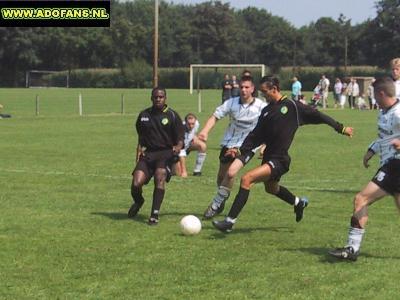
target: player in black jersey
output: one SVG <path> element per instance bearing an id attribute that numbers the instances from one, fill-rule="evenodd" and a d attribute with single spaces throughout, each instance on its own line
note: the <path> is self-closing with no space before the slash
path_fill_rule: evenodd
<path id="1" fill-rule="evenodd" d="M 240 189 L 229 212 L 227 217 L 222 221 L 213 221 L 213 225 L 222 232 L 230 232 L 240 212 L 246 203 L 249 196 L 250 189 L 253 184 L 260 182 L 264 183 L 266 192 L 274 195 L 293 206 L 297 223 L 303 218 L 303 211 L 309 201 L 305 198 L 299 198 L 294 195 L 286 188 L 278 184 L 281 177 L 288 172 L 290 164 L 290 158 L 288 154 L 288 150 L 293 140 L 295 133 L 300 126 L 307 124 L 326 124 L 334 128 L 337 132 L 351 137 L 353 133 L 353 128 L 344 126 L 328 116 L 309 106 L 305 105 L 298 101 L 290 100 L 281 94 L 279 81 L 276 77 L 266 76 L 260 80 L 260 89 L 264 94 L 269 102 L 269 105 L 264 108 L 256 126 L 248 135 L 240 148 L 240 152 L 236 159 L 240 159 L 243 163 L 247 162 L 252 149 L 262 144 L 266 144 L 266 148 L 263 154 L 263 158 L 261 166 L 255 168 L 242 175 Z"/>
<path id="2" fill-rule="evenodd" d="M 128 217 L 132 218 L 137 214 L 144 202 L 142 194 L 142 186 L 148 183 L 154 175 L 154 187 L 152 208 L 150 217 L 148 221 L 149 226 L 158 224 L 159 211 L 165 194 L 165 182 L 169 181 L 172 164 L 177 161 L 179 153 L 183 146 L 184 132 L 184 128 L 180 116 L 173 110 L 166 105 L 166 92 L 164 88 L 157 87 L 152 90 L 151 97 L 153 106 L 142 111 L 139 115 L 136 122 L 136 128 L 138 135 L 138 145 L 136 159 L 137 164 L 132 174 L 133 176 L 131 188 L 131 194 L 134 201 L 128 213 Z"/>

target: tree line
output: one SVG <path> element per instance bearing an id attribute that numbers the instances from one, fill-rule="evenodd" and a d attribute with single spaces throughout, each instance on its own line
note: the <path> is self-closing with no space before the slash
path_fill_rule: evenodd
<path id="1" fill-rule="evenodd" d="M 366 65 L 385 67 L 391 58 L 399 56 L 400 50 L 400 10 L 397 0 L 381 0 L 376 3 L 377 16 L 360 24 L 352 25 L 351 20 L 342 15 L 336 20 L 324 17 L 298 29 L 283 18 L 273 15 L 264 9 L 250 7 L 242 9 L 234 9 L 227 3 L 211 1 L 189 6 L 160 1 L 159 26 L 159 67 L 187 67 L 190 63 L 265 64 L 275 71 L 284 66 L 291 66 L 295 68 L 301 66 L 331 66 L 336 67 Z M 31 69 L 48 70 L 68 70 L 94 68 L 114 68 L 133 73 L 152 65 L 153 55 L 153 32 L 154 0 L 138 0 L 131 2 L 122 2 L 111 0 L 111 28 L 0 28 L 0 86 L 23 86 L 26 71 Z"/>

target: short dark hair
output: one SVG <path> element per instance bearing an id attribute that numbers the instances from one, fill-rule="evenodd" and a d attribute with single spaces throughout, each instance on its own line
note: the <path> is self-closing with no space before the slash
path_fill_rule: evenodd
<path id="1" fill-rule="evenodd" d="M 272 75 L 268 75 L 263 77 L 262 77 L 260 81 L 260 85 L 265 84 L 266 84 L 268 88 L 273 88 L 271 87 L 275 86 L 279 92 L 280 90 L 280 83 L 278 78 Z"/>
<path id="2" fill-rule="evenodd" d="M 185 122 L 187 122 L 189 118 L 195 118 L 193 119 L 197 120 L 197 117 L 192 113 L 188 113 L 185 117 Z"/>
<path id="3" fill-rule="evenodd" d="M 382 77 L 377 79 L 376 79 L 374 83 L 371 85 L 374 87 L 374 91 L 377 92 L 383 91 L 388 97 L 395 97 L 396 95 L 396 90 L 394 82 L 392 78 L 390 77 Z"/>
<path id="4" fill-rule="evenodd" d="M 253 83 L 254 85 L 253 78 L 252 76 L 242 76 L 240 81 L 242 82 L 245 81 L 249 81 Z"/>
<path id="5" fill-rule="evenodd" d="M 153 97 L 156 91 L 160 91 L 164 92 L 165 98 L 167 95 L 167 93 L 165 88 L 158 86 L 153 88 L 151 93 L 151 97 Z"/>

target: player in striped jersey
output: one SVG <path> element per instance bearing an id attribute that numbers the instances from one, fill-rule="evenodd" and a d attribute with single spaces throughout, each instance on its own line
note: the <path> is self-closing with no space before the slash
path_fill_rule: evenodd
<path id="1" fill-rule="evenodd" d="M 400 100 L 396 98 L 396 89 L 393 83 L 393 78 L 378 78 L 373 84 L 375 97 L 381 110 L 378 119 L 378 139 L 373 142 L 369 147 L 363 159 L 363 163 L 366 168 L 370 165 L 368 163 L 375 153 L 380 153 L 380 167 L 374 177 L 354 199 L 354 209 L 350 224 L 347 244 L 345 247 L 335 249 L 329 252 L 332 256 L 347 260 L 356 261 L 358 257 L 361 244 L 368 218 L 368 206 L 387 195 L 392 195 L 398 208 L 400 209 Z"/>
<path id="2" fill-rule="evenodd" d="M 217 107 L 214 113 L 207 121 L 204 127 L 199 134 L 198 137 L 204 141 L 207 141 L 209 132 L 216 125 L 217 121 L 227 116 L 230 116 L 230 122 L 226 130 L 223 138 L 221 142 L 222 147 L 219 158 L 220 162 L 217 178 L 217 192 L 204 214 L 204 218 L 211 218 L 218 213 L 222 212 L 224 207 L 225 202 L 228 198 L 234 182 L 234 179 L 239 170 L 243 167 L 243 163 L 235 158 L 231 153 L 239 148 L 248 134 L 256 125 L 260 114 L 262 110 L 267 104 L 260 99 L 252 96 L 255 86 L 252 77 L 248 76 L 242 76 L 240 83 L 240 97 L 230 98 L 221 105 Z"/>

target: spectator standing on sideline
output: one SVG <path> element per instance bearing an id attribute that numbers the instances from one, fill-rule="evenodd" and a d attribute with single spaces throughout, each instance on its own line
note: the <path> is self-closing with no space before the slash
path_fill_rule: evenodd
<path id="1" fill-rule="evenodd" d="M 395 83 L 396 92 L 396 96 L 399 100 L 400 98 L 400 58 L 395 58 L 391 60 L 390 64 L 392 76 L 392 80 L 393 79 Z"/>
<path id="2" fill-rule="evenodd" d="M 155 87 L 151 93 L 152 106 L 142 111 L 139 115 L 136 122 L 136 128 L 138 136 L 138 144 L 136 158 L 136 166 L 132 174 L 133 176 L 131 188 L 131 194 L 134 202 L 130 208 L 128 214 L 128 218 L 134 218 L 144 203 L 144 199 L 142 193 L 142 187 L 148 183 L 154 175 L 154 181 L 153 200 L 150 217 L 148 221 L 148 225 L 157 225 L 159 220 L 159 213 L 162 202 L 164 198 L 166 182 L 170 179 L 172 166 L 176 161 L 178 155 L 183 146 L 184 132 L 184 128 L 180 116 L 166 104 L 167 95 L 166 90 L 160 87 Z"/>
<path id="3" fill-rule="evenodd" d="M 231 95 L 232 99 L 234 97 L 239 97 L 240 95 L 240 83 L 236 76 L 237 75 L 232 75 L 231 85 L 232 85 Z"/>
<path id="4" fill-rule="evenodd" d="M 260 88 L 270 102 L 262 111 L 256 127 L 247 135 L 239 151 L 230 151 L 235 153 L 235 157 L 244 164 L 248 161 L 248 156 L 251 155 L 251 150 L 263 143 L 267 144 L 261 165 L 247 172 L 241 179 L 240 188 L 238 193 L 226 218 L 222 221 L 213 221 L 214 227 L 223 232 L 230 232 L 238 216 L 248 200 L 251 186 L 258 182 L 263 182 L 265 187 L 266 192 L 273 194 L 293 207 L 297 223 L 303 218 L 303 212 L 308 203 L 307 198 L 299 198 L 294 195 L 286 188 L 279 184 L 280 178 L 289 171 L 290 161 L 288 151 L 298 128 L 303 125 L 310 124 L 326 124 L 330 126 L 339 133 L 348 136 L 352 136 L 353 129 L 342 125 L 328 116 L 309 106 L 305 105 L 298 101 L 289 100 L 286 96 L 282 95 L 280 89 L 280 84 L 278 78 L 270 76 L 266 76 L 261 79 Z"/>
<path id="5" fill-rule="evenodd" d="M 301 91 L 302 89 L 302 85 L 300 81 L 299 81 L 297 77 L 293 77 L 292 82 L 293 80 L 292 87 L 292 99 L 296 101 L 300 100 Z"/>
<path id="6" fill-rule="evenodd" d="M 179 160 L 175 166 L 175 171 L 177 175 L 185 178 L 189 175 L 187 173 L 186 162 L 186 158 L 189 153 L 193 151 L 197 151 L 197 154 L 195 166 L 193 173 L 193 176 L 201 176 L 201 172 L 204 162 L 206 158 L 206 153 L 207 147 L 205 143 L 199 139 L 196 135 L 200 125 L 197 118 L 194 114 L 190 113 L 185 116 L 184 127 L 184 148 L 180 151 L 179 156 Z"/>
<path id="7" fill-rule="evenodd" d="M 321 88 L 322 102 L 323 109 L 326 109 L 328 106 L 328 102 L 329 90 L 330 82 L 328 78 L 323 74 L 319 83 L 319 84 Z"/>
<path id="8" fill-rule="evenodd" d="M 228 74 L 226 74 L 224 75 L 224 79 L 222 82 L 222 103 L 223 103 L 227 100 L 231 98 L 231 94 L 232 86 L 231 81 Z"/>
<path id="9" fill-rule="evenodd" d="M 376 98 L 375 100 L 374 94 L 374 90 L 373 83 L 375 82 L 375 78 L 374 77 L 368 87 L 367 91 L 368 95 L 369 108 L 370 110 L 375 109 L 377 109 Z"/>
<path id="10" fill-rule="evenodd" d="M 399 210 L 400 208 L 400 101 L 396 97 L 396 90 L 392 78 L 378 78 L 373 84 L 375 97 L 381 109 L 378 118 L 378 134 L 379 138 L 369 145 L 368 149 L 363 159 L 363 163 L 366 168 L 370 167 L 368 161 L 378 152 L 380 155 L 380 167 L 372 179 L 354 198 L 354 205 L 353 214 L 350 220 L 350 225 L 347 243 L 345 247 L 332 250 L 328 253 L 337 258 L 354 261 L 356 261 L 358 257 L 368 218 L 368 207 L 375 202 L 387 195 L 392 195 Z"/>
<path id="11" fill-rule="evenodd" d="M 354 109 L 355 107 L 355 101 L 357 96 L 358 98 L 359 94 L 359 86 L 355 78 L 353 77 L 351 77 L 350 82 L 347 87 L 347 91 L 348 97 L 349 108 Z"/>
<path id="12" fill-rule="evenodd" d="M 233 186 L 235 177 L 243 165 L 240 161 L 236 161 L 231 155 L 227 155 L 228 151 L 237 150 L 241 145 L 246 136 L 255 126 L 262 110 L 267 104 L 260 99 L 253 96 L 255 88 L 252 77 L 248 76 L 241 77 L 240 85 L 241 91 L 240 97 L 232 98 L 224 102 L 222 105 L 218 106 L 213 114 L 207 121 L 204 127 L 197 137 L 203 141 L 207 141 L 209 133 L 219 120 L 227 116 L 230 116 L 230 122 L 226 130 L 221 143 L 222 148 L 219 157 L 219 168 L 217 176 L 217 191 L 211 203 L 204 213 L 204 217 L 208 219 L 223 211 L 226 200 L 229 198 L 230 192 Z M 251 156 L 255 155 L 253 151 Z"/>
<path id="13" fill-rule="evenodd" d="M 337 108 L 338 104 L 340 105 L 342 91 L 343 85 L 340 79 L 338 78 L 336 78 L 335 81 L 333 93 L 334 95 L 334 108 Z"/>

